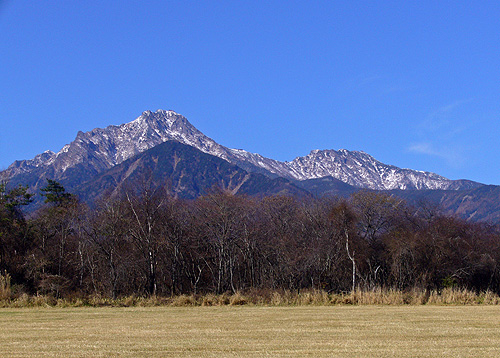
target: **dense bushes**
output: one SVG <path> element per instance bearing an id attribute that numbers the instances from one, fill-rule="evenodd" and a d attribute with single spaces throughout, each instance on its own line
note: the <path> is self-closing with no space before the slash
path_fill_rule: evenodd
<path id="1" fill-rule="evenodd" d="M 271 303 L 273 292 L 288 292 L 299 296 L 302 292 L 322 292 L 320 295 L 349 294 L 354 288 L 360 292 L 400 293 L 400 298 L 417 291 L 431 301 L 433 292 L 500 292 L 500 234 L 495 226 L 469 222 L 441 215 L 425 206 L 414 208 L 390 196 L 372 192 L 358 192 L 347 200 L 331 198 L 299 200 L 284 196 L 249 198 L 215 190 L 211 193 L 194 201 L 177 200 L 160 190 L 144 186 L 135 192 L 130 191 L 121 198 L 103 200 L 91 208 L 68 196 L 63 200 L 50 202 L 27 220 L 19 214 L 20 202 L 13 211 L 2 202 L 0 217 L 0 271 L 9 281 L 9 289 L 4 282 L 1 294 L 19 298 L 24 294 L 50 296 L 57 300 L 95 297 L 110 298 L 149 296 L 154 297 L 218 297 L 228 292 L 236 302 L 252 302 L 253 296 L 234 297 L 242 292 L 267 292 Z"/>

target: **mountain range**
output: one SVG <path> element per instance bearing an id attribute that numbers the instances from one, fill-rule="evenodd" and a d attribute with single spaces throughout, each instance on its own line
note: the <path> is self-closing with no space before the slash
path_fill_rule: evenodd
<path id="1" fill-rule="evenodd" d="M 486 185 L 468 180 L 451 180 L 433 173 L 400 168 L 382 163 L 363 151 L 333 150 L 313 150 L 307 155 L 288 162 L 279 161 L 240 149 L 231 149 L 217 143 L 194 127 L 185 117 L 173 111 L 157 110 L 156 112 L 146 111 L 133 121 L 117 126 L 112 125 L 102 129 L 98 128 L 85 133 L 79 131 L 74 141 L 66 145 L 58 152 L 47 151 L 30 160 L 16 161 L 0 174 L 0 180 L 8 181 L 9 185 L 27 185 L 34 191 L 46 185 L 47 178 L 56 180 L 86 201 L 93 201 L 105 192 L 116 192 L 129 181 L 136 180 L 139 174 L 148 171 L 160 182 L 168 183 L 169 189 L 177 197 L 194 198 L 207 192 L 211 187 L 218 186 L 236 193 L 252 195 L 265 195 L 282 194 L 302 196 L 315 195 L 346 195 L 360 189 L 384 191 L 403 197 L 411 202 L 426 200 L 440 204 L 445 212 L 458 214 L 468 219 L 479 220 L 500 221 L 500 200 L 500 187 Z"/>

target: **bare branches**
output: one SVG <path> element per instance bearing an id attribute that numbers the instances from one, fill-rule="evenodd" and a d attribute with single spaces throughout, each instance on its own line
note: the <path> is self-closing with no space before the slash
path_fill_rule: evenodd
<path id="1" fill-rule="evenodd" d="M 416 288 L 433 290 L 453 286 L 500 292 L 500 230 L 493 226 L 474 224 L 440 214 L 420 215 L 425 210 L 411 209 L 404 203 L 382 194 L 361 192 L 348 199 L 311 199 L 300 201 L 290 197 L 276 196 L 258 199 L 239 196 L 223 191 L 213 191 L 203 197 L 189 201 L 172 198 L 164 189 L 140 184 L 121 198 L 105 199 L 93 208 L 87 209 L 80 204 L 42 209 L 25 224 L 24 238 L 16 234 L 17 225 L 7 225 L 11 219 L 5 208 L 1 213 L 0 268 L 11 275 L 13 284 L 21 285 L 34 294 L 40 290 L 60 296 L 72 294 L 99 294 L 115 298 L 121 295 L 174 295 L 186 293 L 219 293 L 249 290 L 299 290 L 311 288 L 337 292 L 391 288 L 402 290 Z"/>

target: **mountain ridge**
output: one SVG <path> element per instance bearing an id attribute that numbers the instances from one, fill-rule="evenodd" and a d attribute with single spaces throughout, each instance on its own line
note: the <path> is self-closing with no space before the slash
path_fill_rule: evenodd
<path id="1" fill-rule="evenodd" d="M 175 140 L 193 147 L 203 152 L 223 159 L 249 172 L 260 173 L 272 178 L 280 177 L 300 181 L 330 176 L 355 187 L 376 190 L 412 189 L 419 190 L 437 189 L 444 190 L 462 190 L 481 186 L 482 184 L 465 180 L 454 181 L 432 173 L 400 168 L 382 163 L 365 152 L 344 150 L 312 150 L 308 155 L 296 158 L 289 162 L 282 162 L 240 149 L 230 149 L 216 142 L 197 129 L 183 116 L 171 110 L 157 110 L 156 112 L 146 111 L 134 120 L 117 126 L 111 125 L 105 128 L 96 128 L 85 133 L 80 131 L 73 142 L 66 145 L 57 153 L 47 151 L 30 160 L 16 161 L 0 174 L 0 179 L 19 181 L 24 180 L 24 184 L 37 187 L 42 184 L 44 177 L 63 181 L 80 180 L 78 176 L 89 178 L 113 167 L 134 156 L 169 140 Z"/>
<path id="2" fill-rule="evenodd" d="M 175 141 L 167 141 L 136 155 L 97 175 L 93 179 L 75 188 L 75 193 L 86 202 L 93 202 L 105 193 L 110 196 L 117 196 L 126 188 L 132 188 L 143 181 L 150 181 L 156 186 L 163 186 L 172 196 L 187 199 L 193 199 L 210 191 L 215 187 L 228 191 L 234 194 L 259 195 L 284 195 L 288 194 L 299 197 L 310 196 L 309 192 L 295 185 L 286 179 L 278 178 L 272 179 L 258 173 L 250 173 L 231 163 L 218 157 L 203 152 L 191 146 Z"/>

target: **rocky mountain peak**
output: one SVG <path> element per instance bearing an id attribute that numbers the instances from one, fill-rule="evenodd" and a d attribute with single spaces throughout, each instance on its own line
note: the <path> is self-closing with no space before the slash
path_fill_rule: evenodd
<path id="1" fill-rule="evenodd" d="M 160 110 L 154 111 L 145 111 L 133 121 L 120 125 L 111 125 L 105 128 L 96 128 L 87 132 L 79 131 L 74 141 L 64 146 L 59 152 L 55 153 L 48 151 L 39 155 L 32 159 L 15 162 L 6 170 L 0 174 L 0 179 L 7 180 L 23 173 L 28 173 L 35 170 L 53 179 L 60 180 L 65 178 L 67 169 L 83 166 L 94 174 L 110 168 L 138 154 L 166 141 L 174 140 L 194 147 L 206 153 L 213 154 L 225 159 L 229 157 L 223 147 L 199 131 L 183 116 L 172 110 Z"/>

